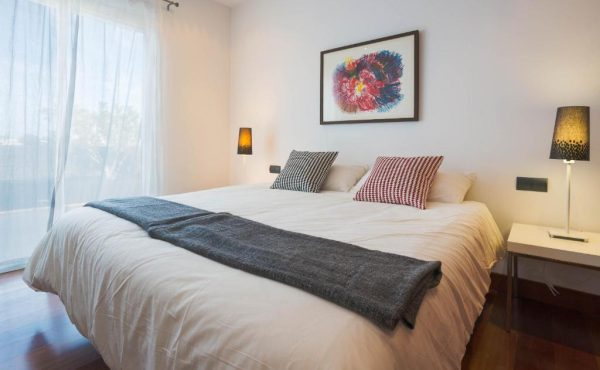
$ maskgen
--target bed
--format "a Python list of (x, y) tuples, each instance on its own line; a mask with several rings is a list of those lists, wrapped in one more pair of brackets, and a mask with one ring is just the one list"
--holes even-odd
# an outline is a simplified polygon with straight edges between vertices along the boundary
[(97, 209), (86, 207), (67, 212), (42, 240), (30, 260), (24, 275), (25, 282), (34, 289), (57, 294), (63, 302), (71, 320), (82, 334), (89, 338), (108, 366), (117, 369), (459, 369), (474, 324), (482, 309), (490, 282), (490, 270), (504, 250), (502, 237), (487, 207), (482, 203), (467, 201), (461, 204), (429, 203), (427, 210), (397, 205), (352, 201), (352, 192), (307, 193), (270, 189), (265, 185), (229, 187), (164, 197), (172, 201), (216, 212), (225, 211), (279, 228), (354, 244), (366, 248), (427, 260), (442, 261), (443, 278), (439, 285), (427, 293), (418, 314), (415, 329), (399, 324), (393, 332), (383, 330), (360, 315), (296, 288), (231, 268), (156, 239), (152, 239), (137, 225)]

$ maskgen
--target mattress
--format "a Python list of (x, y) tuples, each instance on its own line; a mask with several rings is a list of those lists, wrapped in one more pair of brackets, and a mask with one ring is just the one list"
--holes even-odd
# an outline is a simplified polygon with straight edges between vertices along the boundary
[(354, 244), (366, 248), (428, 260), (441, 260), (444, 277), (439, 285), (428, 292), (418, 313), (415, 330), (399, 324), (394, 331), (385, 331), (360, 315), (298, 289), (225, 266), (162, 241), (149, 238), (137, 225), (94, 208), (85, 207), (69, 212), (48, 232), (34, 252), (24, 273), (24, 281), (34, 289), (57, 294), (65, 305), (69, 317), (81, 333), (89, 339), (108, 365), (114, 369), (459, 369), (474, 324), (482, 309), (490, 282), (490, 269), (503, 252), (503, 239), (485, 204), (470, 201), (459, 204), (429, 203), (427, 211), (405, 206), (352, 201), (352, 193), (326, 192), (315, 194), (270, 189), (266, 186), (237, 186), (164, 197), (176, 202), (216, 212), (228, 212), (279, 228)]

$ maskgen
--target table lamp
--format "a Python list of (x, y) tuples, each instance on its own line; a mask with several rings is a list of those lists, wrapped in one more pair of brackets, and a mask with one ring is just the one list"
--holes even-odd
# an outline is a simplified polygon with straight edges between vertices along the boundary
[(588, 242), (584, 236), (573, 233), (570, 229), (570, 200), (571, 166), (576, 161), (589, 161), (590, 157), (590, 108), (585, 106), (558, 107), (550, 153), (550, 159), (562, 159), (566, 165), (566, 223), (564, 231), (549, 231), (550, 237), (583, 242)]

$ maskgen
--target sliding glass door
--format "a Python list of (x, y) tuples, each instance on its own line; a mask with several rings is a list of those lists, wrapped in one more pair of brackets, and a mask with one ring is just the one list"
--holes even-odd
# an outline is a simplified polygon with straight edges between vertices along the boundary
[(157, 193), (159, 181), (159, 140), (157, 136), (158, 108), (158, 73), (154, 7), (150, 2), (112, 1), (56, 1), (0, 0), (0, 83), (0, 272), (22, 266), (45, 232), (63, 213), (88, 201), (103, 198)]

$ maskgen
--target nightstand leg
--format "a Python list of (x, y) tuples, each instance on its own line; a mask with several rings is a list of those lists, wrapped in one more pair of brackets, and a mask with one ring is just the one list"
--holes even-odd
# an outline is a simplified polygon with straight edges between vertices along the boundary
[(513, 276), (514, 274), (513, 283), (514, 281), (513, 290), (513, 297), (519, 298), (517, 297), (519, 296), (518, 289), (519, 277), (518, 260), (518, 256), (517, 254), (513, 254)]
[(506, 298), (507, 296), (506, 309), (506, 331), (510, 333), (512, 321), (512, 291), (513, 283), (512, 279), (513, 269), (513, 255), (510, 251), (507, 254), (507, 282), (506, 286), (507, 290)]

